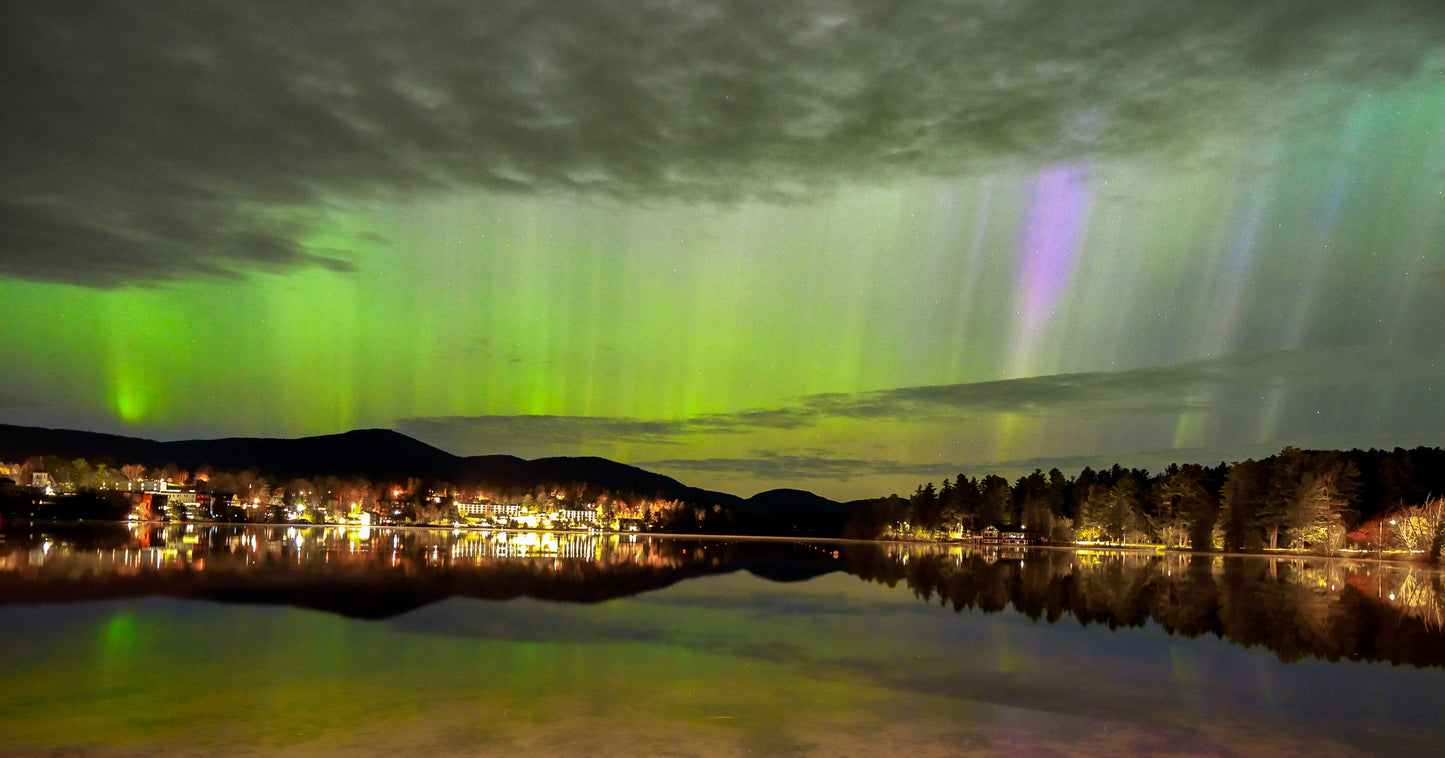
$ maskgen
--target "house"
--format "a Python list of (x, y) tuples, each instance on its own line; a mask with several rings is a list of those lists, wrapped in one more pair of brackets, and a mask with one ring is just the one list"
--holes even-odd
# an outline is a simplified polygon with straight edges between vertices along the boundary
[(1019, 528), (1013, 528), (1000, 531), (999, 537), (1001, 545), (1012, 546), (1030, 546), (1042, 543), (1041, 535), (1031, 530)]
[(1018, 546), (1027, 546), (1042, 544), (1041, 535), (1031, 530), (1015, 527), (1001, 527), (991, 524), (984, 527), (978, 534), (977, 541), (982, 544), (993, 545)]

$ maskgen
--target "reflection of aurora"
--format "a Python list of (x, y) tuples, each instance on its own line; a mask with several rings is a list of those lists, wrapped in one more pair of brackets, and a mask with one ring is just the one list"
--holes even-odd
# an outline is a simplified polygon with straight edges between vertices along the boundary
[(985, 612), (1014, 611), (1052, 624), (1069, 615), (1081, 623), (1121, 628), (1155, 624), (1185, 638), (1211, 634), (1246, 646), (1263, 645), (1287, 661), (1305, 658), (1380, 660), (1445, 667), (1445, 578), (1438, 570), (1406, 565), (1342, 559), (1274, 558), (1084, 550), (1027, 550), (905, 544), (698, 539), (637, 535), (389, 529), (134, 525), (130, 527), (8, 527), (0, 562), (0, 602), (83, 599), (155, 594), (315, 607), (355, 616), (388, 617), (452, 596), (595, 601), (657, 589), (691, 577), (742, 570), (782, 582), (841, 570), (868, 581), (907, 585), (920, 600)]

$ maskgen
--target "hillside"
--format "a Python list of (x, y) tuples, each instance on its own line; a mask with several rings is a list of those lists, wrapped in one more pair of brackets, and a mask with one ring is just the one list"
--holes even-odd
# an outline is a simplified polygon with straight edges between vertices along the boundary
[(69, 460), (79, 458), (114, 466), (136, 463), (151, 467), (175, 466), (194, 471), (206, 465), (218, 470), (255, 470), (282, 481), (293, 478), (330, 476), (376, 480), (433, 479), (461, 485), (522, 492), (546, 485), (586, 484), (595, 488), (707, 505), (740, 503), (736, 496), (687, 486), (669, 477), (598, 457), (557, 457), (528, 460), (506, 455), (460, 457), (391, 430), (371, 429), (295, 439), (232, 438), (162, 442), (138, 438), (81, 431), (0, 425), (0, 461), (22, 461), (33, 456), (53, 456)]

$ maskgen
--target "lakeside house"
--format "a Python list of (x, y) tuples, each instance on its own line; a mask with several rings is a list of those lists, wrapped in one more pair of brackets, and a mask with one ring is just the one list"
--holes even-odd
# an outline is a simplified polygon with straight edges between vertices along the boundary
[(1028, 546), (1042, 544), (1042, 536), (1034, 531), (1016, 527), (1001, 527), (991, 524), (984, 527), (979, 533), (976, 539), (979, 544), (1009, 546)]

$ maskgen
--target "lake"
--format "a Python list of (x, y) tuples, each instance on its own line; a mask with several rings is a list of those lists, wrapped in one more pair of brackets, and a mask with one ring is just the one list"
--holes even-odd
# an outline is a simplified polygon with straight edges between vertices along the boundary
[(1439, 754), (1445, 698), (1445, 578), (1436, 570), (1371, 561), (865, 543), (520, 532), (169, 525), (4, 525), (0, 553), (0, 756), (264, 755), (911, 755), (1075, 755), (1406, 756)]

